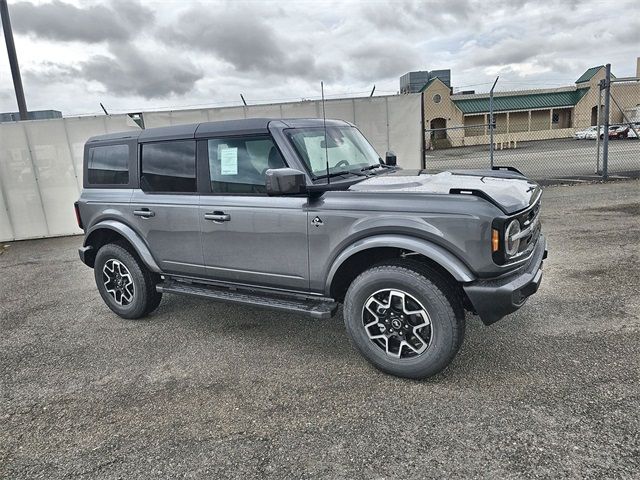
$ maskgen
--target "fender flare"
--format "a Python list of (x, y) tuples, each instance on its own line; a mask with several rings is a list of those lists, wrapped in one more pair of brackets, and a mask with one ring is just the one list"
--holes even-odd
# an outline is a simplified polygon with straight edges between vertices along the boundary
[(104, 220), (95, 224), (86, 232), (83, 246), (87, 248), (87, 242), (93, 232), (103, 229), (115, 231), (121, 235), (129, 242), (145, 265), (152, 271), (156, 273), (162, 273), (162, 272), (143, 239), (129, 226), (117, 220)]
[(404, 235), (379, 235), (362, 239), (351, 244), (343, 250), (335, 259), (327, 275), (325, 285), (325, 292), (329, 292), (336, 273), (342, 264), (346, 261), (353, 255), (364, 250), (381, 247), (392, 247), (407, 250), (421, 254), (438, 264), (451, 274), (456, 281), (466, 283), (476, 280), (476, 275), (457, 257), (449, 251), (438, 245), (426, 240)]

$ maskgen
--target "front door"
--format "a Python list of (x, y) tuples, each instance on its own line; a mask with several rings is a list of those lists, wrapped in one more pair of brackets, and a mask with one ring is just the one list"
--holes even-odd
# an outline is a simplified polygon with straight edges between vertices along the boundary
[(201, 276), (204, 271), (198, 210), (199, 198), (196, 186), (196, 161), (195, 140), (174, 140), (173, 141), (146, 143), (142, 144), (140, 156), (140, 188), (135, 190), (132, 196), (130, 206), (132, 218), (131, 223), (147, 243), (154, 258), (164, 272), (178, 275)]
[(306, 196), (270, 197), (265, 194), (264, 175), (267, 169), (286, 166), (277, 148), (268, 136), (249, 136), (244, 137), (207, 139), (205, 148), (200, 149), (207, 156), (207, 167), (210, 183), (210, 193), (200, 195), (200, 219), (206, 276), (212, 279), (243, 284), (304, 290), (309, 289)]

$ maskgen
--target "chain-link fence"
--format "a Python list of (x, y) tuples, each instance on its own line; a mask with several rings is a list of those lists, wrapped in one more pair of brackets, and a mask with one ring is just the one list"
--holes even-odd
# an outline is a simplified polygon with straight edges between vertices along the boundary
[(597, 170), (603, 177), (636, 174), (640, 169), (640, 78), (612, 78), (608, 69), (608, 73), (601, 85), (601, 92), (603, 112), (599, 119), (599, 132), (597, 156), (598, 162)]
[[(440, 128), (433, 128), (425, 130), (425, 168), (429, 171), (440, 171), (450, 169), (474, 169), (508, 165), (517, 168), (529, 177), (538, 180), (552, 180), (578, 178), (605, 178), (609, 176), (640, 176), (640, 140), (637, 135), (640, 130), (640, 78), (610, 79), (605, 78), (591, 90), (578, 88), (560, 90), (546, 97), (542, 94), (525, 99), (531, 103), (551, 100), (562, 103), (556, 99), (565, 97), (574, 105), (535, 106), (525, 109), (493, 112), (493, 126), (490, 111), (463, 115), (463, 125)], [(606, 100), (609, 96), (609, 123), (605, 126)], [(605, 138), (604, 129), (610, 132)], [(490, 142), (493, 135), (493, 150)]]
[[(596, 137), (590, 140), (573, 138), (573, 132), (569, 132), (558, 138), (548, 138), (554, 132), (530, 130), (520, 132), (516, 135), (512, 132), (504, 132), (497, 126), (494, 135), (493, 165), (509, 165), (517, 168), (530, 178), (543, 180), (594, 175), (596, 168)], [(489, 131), (491, 125), (483, 124), (458, 128), (451, 128), (427, 132), (427, 136), (435, 138), (427, 143), (428, 147), (425, 158), (425, 166), (427, 170), (465, 169), (487, 168), (491, 167)], [(460, 140), (464, 134), (465, 144), (460, 146), (451, 146), (456, 140)], [(476, 144), (469, 145), (469, 136)]]

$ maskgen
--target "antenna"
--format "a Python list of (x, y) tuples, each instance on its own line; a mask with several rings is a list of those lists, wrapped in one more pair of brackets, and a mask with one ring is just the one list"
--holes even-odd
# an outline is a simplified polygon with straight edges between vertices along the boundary
[(326, 164), (327, 184), (330, 184), (329, 167), (328, 152), (327, 135), (326, 122), (325, 105), (324, 90), (323, 83), (321, 80), (322, 109), (323, 115), (324, 141), (325, 143), (325, 156)]
[(101, 102), (100, 101), (100, 106), (104, 112), (106, 114), (104, 115), (109, 115), (108, 111), (107, 110)]

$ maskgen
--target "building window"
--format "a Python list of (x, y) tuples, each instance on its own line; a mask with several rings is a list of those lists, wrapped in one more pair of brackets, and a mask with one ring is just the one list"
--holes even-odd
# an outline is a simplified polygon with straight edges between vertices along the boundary
[(553, 113), (552, 116), (552, 123), (557, 124), (559, 121), (559, 114), (557, 113)]
[(440, 103), (442, 99), (441, 95), (436, 93), (437, 94), (434, 94), (432, 98), (434, 103), (438, 104), (439, 103)]

